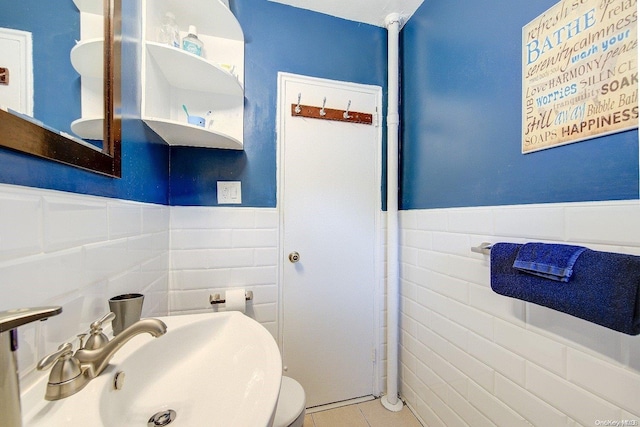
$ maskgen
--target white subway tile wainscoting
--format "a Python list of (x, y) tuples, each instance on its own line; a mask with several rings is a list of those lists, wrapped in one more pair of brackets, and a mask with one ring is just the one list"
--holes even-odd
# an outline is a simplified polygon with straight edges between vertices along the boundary
[[(401, 395), (425, 426), (591, 426), (621, 420), (640, 421), (640, 336), (628, 336), (556, 311), (498, 295), (490, 289), (489, 257), (469, 250), (483, 242), (565, 242), (587, 246), (591, 249), (640, 255), (640, 201), (622, 201), (401, 211), (401, 336), (400, 351)], [(262, 323), (278, 340), (279, 318), (279, 213), (278, 208), (173, 207), (0, 184), (0, 310), (25, 306), (63, 305), (63, 315), (19, 328), (20, 340), (19, 363), (22, 382), (28, 385), (38, 359), (77, 335), (107, 311), (107, 298), (125, 292), (145, 293), (144, 316), (193, 313), (225, 309), (209, 305), (209, 295), (235, 287), (254, 291), (254, 299), (247, 307), (247, 314)], [(379, 388), (384, 391), (384, 301), (380, 306)], [(381, 280), (377, 287), (383, 295), (384, 284)]]
[(87, 330), (90, 324), (108, 312), (108, 298), (124, 293), (141, 292), (145, 297), (142, 316), (168, 315), (169, 263), (169, 208), (164, 206), (9, 185), (0, 185), (0, 310), (49, 305), (63, 306), (63, 313), (44, 322), (35, 322), (19, 328), (19, 342), (18, 361), (21, 377), (28, 384), (27, 375), (35, 370), (35, 365), (41, 358), (57, 349), (61, 343), (77, 341), (76, 335)]
[[(171, 314), (183, 314), (212, 311), (209, 296), (218, 292), (222, 297), (226, 289), (241, 288), (253, 291), (254, 299), (247, 305), (246, 314), (258, 321), (270, 331), (274, 337), (278, 339), (277, 306), (278, 297), (277, 278), (278, 250), (278, 213), (276, 209), (189, 207), (172, 207), (170, 225), (171, 240), (170, 285), (169, 300)], [(223, 306), (213, 306), (213, 310), (225, 310)]]
[(502, 241), (521, 243), (532, 241), (568, 243), (586, 246), (590, 249), (639, 255), (640, 248), (640, 202), (622, 201), (401, 211), (401, 394), (427, 426), (533, 425), (538, 426), (589, 426), (626, 421), (640, 425), (640, 336), (629, 336), (548, 308), (498, 295), (491, 290), (489, 256), (472, 252), (470, 248), (485, 241), (494, 243)]

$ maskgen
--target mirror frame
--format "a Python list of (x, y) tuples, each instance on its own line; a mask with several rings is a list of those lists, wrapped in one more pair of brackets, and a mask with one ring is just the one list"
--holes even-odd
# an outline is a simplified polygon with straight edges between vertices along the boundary
[(121, 47), (122, 41), (121, 0), (104, 0), (104, 105), (103, 146), (102, 151), (88, 144), (82, 144), (0, 109), (0, 146), (21, 152), (52, 160), (115, 178), (121, 177), (121, 81)]

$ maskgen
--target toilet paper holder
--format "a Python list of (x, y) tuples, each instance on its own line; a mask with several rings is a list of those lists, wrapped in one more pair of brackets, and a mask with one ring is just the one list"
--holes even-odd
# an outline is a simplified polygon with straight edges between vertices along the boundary
[[(222, 304), (226, 302), (226, 299), (221, 298), (221, 294), (218, 293), (210, 295), (209, 301), (211, 305), (218, 304)], [(248, 301), (253, 300), (253, 291), (246, 291), (245, 294), (245, 300)]]

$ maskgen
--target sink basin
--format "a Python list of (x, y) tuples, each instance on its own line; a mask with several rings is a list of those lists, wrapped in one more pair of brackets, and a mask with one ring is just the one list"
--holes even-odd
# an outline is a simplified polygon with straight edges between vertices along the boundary
[[(165, 422), (174, 416), (173, 421), (164, 425), (175, 427), (213, 425), (228, 426), (271, 426), (281, 382), (281, 357), (274, 339), (262, 325), (240, 313), (228, 312), (162, 317), (157, 318), (167, 323), (167, 333), (157, 339), (145, 334), (136, 336), (122, 347), (102, 374), (75, 395), (59, 401), (48, 402), (43, 399), (46, 378), (23, 394), (24, 427), (83, 425), (124, 427), (133, 426), (145, 427), (155, 414), (158, 423)], [(39, 388), (41, 402), (26, 394), (37, 393)], [(118, 376), (118, 390), (113, 384)]]

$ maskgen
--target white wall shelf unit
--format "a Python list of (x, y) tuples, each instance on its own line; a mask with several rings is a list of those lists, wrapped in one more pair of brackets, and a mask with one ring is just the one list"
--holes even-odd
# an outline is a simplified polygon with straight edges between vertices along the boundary
[(71, 124), (71, 128), (74, 133), (84, 139), (101, 140), (103, 139), (103, 125), (104, 121), (102, 116), (97, 116), (95, 117), (83, 117), (72, 122)]
[(71, 131), (82, 139), (103, 140), (104, 107), (103, 102), (104, 97), (103, 90), (103, 45), (104, 41), (103, 30), (104, 26), (103, 19), (103, 6), (101, 1), (89, 0), (72, 0), (80, 13), (80, 39), (70, 53), (70, 61), (75, 70), (80, 74), (81, 90), (81, 117), (71, 123)]
[[(243, 150), (244, 70), (244, 35), (237, 20), (225, 3), (219, 0), (143, 0), (143, 39), (141, 115), (144, 122), (170, 145), (175, 145)], [(196, 26), (199, 38), (204, 44), (202, 56), (198, 56), (177, 48), (158, 42), (162, 19), (168, 11), (175, 15), (181, 39), (185, 36), (190, 25)], [(187, 107), (190, 115), (206, 117), (205, 127), (189, 124), (183, 106)]]
[(103, 38), (96, 38), (94, 39), (80, 41), (72, 48), (70, 57), (73, 68), (82, 76), (93, 77), (102, 77), (103, 69), (103, 46), (104, 42)]
[(102, 1), (92, 0), (73, 0), (74, 3), (79, 10), (88, 13), (101, 16), (103, 16), (104, 6)]

